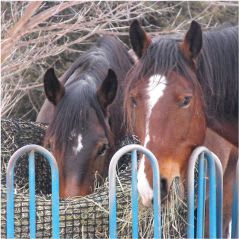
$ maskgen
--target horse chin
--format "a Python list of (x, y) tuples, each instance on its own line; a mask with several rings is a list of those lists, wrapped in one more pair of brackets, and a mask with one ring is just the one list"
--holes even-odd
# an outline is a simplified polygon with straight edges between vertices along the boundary
[(68, 176), (67, 180), (60, 180), (60, 198), (63, 199), (77, 197), (81, 196), (85, 196), (91, 193), (92, 192), (90, 184), (85, 184), (87, 183), (82, 184), (78, 183), (78, 178), (73, 176), (69, 177)]
[(63, 199), (78, 197), (83, 197), (89, 195), (91, 193), (92, 193), (90, 189), (89, 190), (85, 189), (87, 190), (66, 190), (62, 192), (60, 192), (60, 198)]

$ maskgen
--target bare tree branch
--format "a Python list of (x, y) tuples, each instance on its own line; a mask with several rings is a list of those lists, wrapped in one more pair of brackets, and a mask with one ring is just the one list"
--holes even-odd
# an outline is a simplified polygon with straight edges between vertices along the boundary
[[(3, 41), (1, 45), (1, 59), (3, 63), (5, 59), (8, 55), (11, 47), (15, 45), (15, 44), (18, 40), (24, 33), (25, 30), (26, 32), (26, 25), (29, 20), (37, 9), (38, 9), (42, 2), (43, 1), (38, 1), (40, 2), (30, 2), (26, 9), (24, 14), (18, 22), (11, 28), (7, 34), (8, 38)], [(24, 32), (23, 30), (24, 28)]]
[[(116, 2), (112, 1), (88, 2), (74, 1), (46, 2), (40, 1), (36, 2), (16, 1), (2, 2), (1, 16), (2, 20), (1, 29), (2, 36), (1, 47), (1, 55), (2, 63), (1, 67), (2, 91), (2, 99), (1, 110), (4, 117), (12, 115), (18, 110), (19, 104), (16, 103), (29, 98), (29, 106), (27, 112), (36, 112), (39, 108), (43, 99), (43, 95), (41, 90), (43, 74), (47, 68), (57, 65), (56, 70), (59, 76), (63, 73), (82, 51), (86, 50), (91, 43), (95, 40), (96, 36), (111, 32), (118, 36), (123, 40), (127, 39), (130, 22), (134, 19), (139, 18), (144, 23), (146, 31), (149, 31), (151, 36), (183, 32), (188, 26), (192, 19), (199, 21), (203, 28), (211, 28), (219, 23), (217, 15), (221, 16), (229, 9), (230, 14), (235, 14), (229, 17), (237, 23), (237, 16), (236, 3), (232, 1), (210, 2), (187, 2), (181, 1), (177, 2), (143, 1), (124, 1)], [(25, 111), (20, 116), (25, 115)]]

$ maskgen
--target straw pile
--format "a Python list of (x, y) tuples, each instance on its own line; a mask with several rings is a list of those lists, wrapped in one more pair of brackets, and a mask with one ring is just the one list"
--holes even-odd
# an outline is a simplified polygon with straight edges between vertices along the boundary
[[(61, 238), (108, 238), (109, 227), (108, 226), (109, 207), (108, 202), (108, 183), (106, 179), (105, 184), (95, 189), (94, 193), (85, 197), (80, 197), (69, 200), (60, 200), (60, 230)], [(2, 172), (5, 174), (6, 165), (12, 153), (22, 146), (31, 143), (41, 144), (46, 126), (38, 123), (20, 121), (2, 120)], [(41, 157), (36, 167), (38, 178), (36, 184), (38, 193), (37, 198), (37, 238), (49, 238), (51, 235), (51, 198), (49, 192), (50, 185), (49, 169), (44, 160)], [(186, 220), (186, 208), (185, 203), (176, 195), (176, 189), (172, 186), (169, 200), (165, 200), (161, 206), (163, 211), (162, 216), (163, 238), (182, 238), (186, 236), (185, 232)], [(27, 182), (26, 158), (23, 158), (18, 168), (15, 173), (17, 180), (15, 199), (15, 238), (29, 238), (29, 204)], [(130, 166), (127, 166), (125, 170), (119, 172), (118, 183), (117, 182), (118, 234), (119, 238), (129, 238), (132, 232), (132, 226), (130, 172)], [(140, 206), (139, 215), (139, 238), (153, 238), (153, 217), (152, 208), (147, 208)], [(6, 237), (6, 194), (5, 181), (3, 181), (2, 192), (1, 229), (1, 238)], [(126, 140), (129, 144), (131, 140)]]

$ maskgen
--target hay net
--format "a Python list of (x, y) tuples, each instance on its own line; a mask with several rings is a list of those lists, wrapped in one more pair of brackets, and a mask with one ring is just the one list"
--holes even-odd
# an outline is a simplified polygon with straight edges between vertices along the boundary
[[(96, 188), (94, 193), (85, 197), (80, 197), (69, 200), (60, 200), (60, 238), (108, 238), (109, 230), (108, 219), (109, 215), (108, 192), (108, 183), (106, 179), (104, 184)], [(2, 197), (1, 224), (1, 237), (6, 238), (6, 169), (9, 159), (14, 152), (21, 147), (28, 144), (42, 144), (47, 125), (39, 123), (14, 120), (2, 119), (1, 130), (1, 137), (2, 141), (1, 148), (2, 152), (1, 163), (2, 172), (1, 177), (2, 182), (1, 193)], [(36, 190), (37, 222), (36, 226), (37, 232), (37, 238), (50, 238), (52, 233), (51, 216), (51, 187), (50, 168), (45, 159), (37, 155), (36, 160)], [(23, 156), (16, 165), (14, 175), (15, 173), (15, 238), (30, 238), (29, 227), (28, 167), (27, 156)], [(117, 205), (118, 227), (118, 238), (127, 238), (131, 237), (132, 229), (131, 196), (131, 167), (124, 165), (123, 170), (119, 169), (117, 183)], [(171, 193), (171, 202), (166, 201), (162, 207), (164, 212), (162, 218), (163, 238), (182, 238), (186, 236), (185, 232), (186, 208), (183, 202), (178, 203), (178, 197)], [(148, 208), (140, 207), (139, 214), (139, 238), (153, 238), (153, 215), (152, 208)], [(136, 137), (129, 137), (121, 145), (137, 142)], [(123, 159), (123, 162), (129, 160), (129, 155)]]

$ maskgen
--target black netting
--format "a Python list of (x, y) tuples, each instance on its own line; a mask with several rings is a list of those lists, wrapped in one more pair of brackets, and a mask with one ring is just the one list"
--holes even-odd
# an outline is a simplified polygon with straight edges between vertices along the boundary
[[(60, 200), (60, 232), (61, 238), (108, 238), (109, 226), (108, 227), (109, 216), (108, 212), (109, 208), (108, 201), (108, 184), (107, 181), (103, 185), (97, 188), (94, 193), (85, 197), (80, 197), (69, 200)], [(19, 148), (29, 143), (42, 144), (44, 133), (47, 126), (39, 123), (8, 120), (2, 120), (2, 128), (1, 132), (2, 140), (2, 158), (1, 162), (2, 170), (2, 199), (1, 222), (1, 237), (6, 238), (6, 195), (5, 178), (6, 166), (10, 156)], [(45, 160), (38, 155), (36, 162), (36, 166), (37, 210), (37, 238), (47, 238), (51, 237), (51, 218), (50, 175), (50, 169)], [(28, 166), (27, 158), (23, 157), (16, 167), (15, 174), (17, 184), (15, 195), (15, 238), (29, 238), (29, 216), (28, 179)], [(119, 238), (129, 238), (131, 234), (132, 219), (131, 206), (130, 165), (119, 172), (119, 180), (117, 193), (118, 234)], [(164, 212), (162, 217), (163, 231), (163, 235), (168, 238), (173, 237), (179, 238), (185, 236), (186, 208), (185, 204), (178, 199), (175, 193), (172, 193), (171, 200), (164, 203), (162, 207)], [(140, 207), (139, 214), (140, 223), (139, 234), (140, 238), (149, 238), (153, 237), (153, 214), (151, 208)], [(135, 142), (135, 138), (132, 137), (126, 140), (124, 144)], [(126, 156), (124, 162), (126, 162), (128, 156)]]
[[(2, 119), (1, 124), (1, 137), (2, 143), (1, 148), (2, 152), (1, 161), (1, 169), (2, 167), (1, 181), (4, 186), (6, 183), (6, 170), (7, 164), (12, 154), (18, 149), (28, 144), (35, 144), (42, 145), (45, 132), (47, 125), (39, 123), (22, 121), (10, 120)], [(36, 187), (37, 193), (47, 194), (51, 193), (50, 167), (44, 158), (36, 154), (36, 160), (35, 164), (36, 170)], [(15, 168), (15, 182), (17, 182), (17, 188), (27, 187), (28, 183), (28, 160), (26, 156), (22, 156), (17, 162)]]

